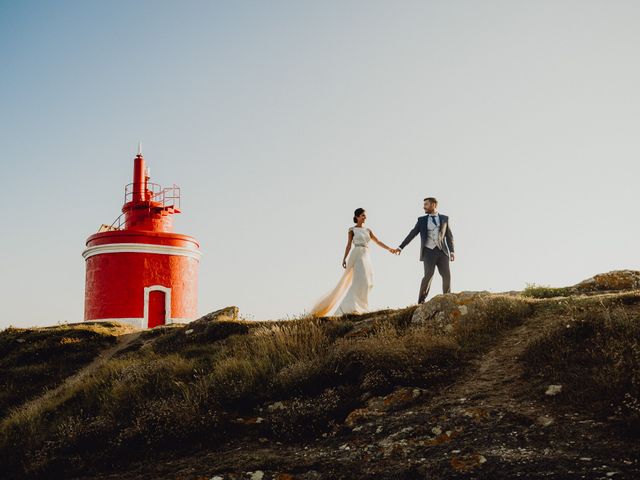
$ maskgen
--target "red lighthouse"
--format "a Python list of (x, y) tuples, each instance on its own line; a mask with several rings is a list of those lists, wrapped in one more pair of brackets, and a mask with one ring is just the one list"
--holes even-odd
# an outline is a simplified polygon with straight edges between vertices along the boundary
[(172, 323), (192, 321), (197, 315), (197, 280), (200, 254), (198, 242), (190, 236), (173, 233), (172, 220), (173, 215), (180, 212), (180, 188), (175, 186), (165, 188), (149, 182), (149, 173), (140, 150), (134, 161), (133, 182), (125, 187), (125, 202), (122, 209), (122, 215), (110, 226), (103, 225), (98, 232), (88, 237), (83, 255), (86, 261), (85, 321), (109, 320), (125, 322), (140, 328), (149, 328)]

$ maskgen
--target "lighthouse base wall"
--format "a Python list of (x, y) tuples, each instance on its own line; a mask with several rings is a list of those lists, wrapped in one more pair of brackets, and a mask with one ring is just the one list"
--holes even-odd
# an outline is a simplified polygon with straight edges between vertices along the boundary
[[(137, 329), (148, 329), (147, 324), (148, 320), (144, 318), (105, 318), (101, 319), (96, 319), (86, 320), (84, 321), (99, 322), (117, 322), (129, 325)], [(196, 320), (196, 318), (172, 318), (165, 324), (186, 324)]]
[(115, 252), (94, 255), (86, 259), (85, 317), (85, 321), (118, 321), (130, 324), (138, 328), (146, 328), (174, 323), (184, 323), (197, 318), (197, 281), (199, 261), (189, 256), (166, 254), (130, 252)]

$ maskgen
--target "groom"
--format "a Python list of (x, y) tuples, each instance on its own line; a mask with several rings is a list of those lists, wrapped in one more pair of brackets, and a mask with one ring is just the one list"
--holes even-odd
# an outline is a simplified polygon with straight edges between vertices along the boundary
[(443, 280), (443, 293), (450, 293), (451, 289), (450, 285), (451, 279), (449, 263), (455, 259), (453, 237), (449, 224), (449, 218), (437, 212), (438, 200), (433, 197), (426, 197), (424, 201), (424, 210), (427, 215), (419, 217), (415, 226), (400, 245), (394, 252), (399, 255), (402, 249), (406, 247), (419, 232), (421, 237), (420, 258), (424, 265), (424, 276), (421, 283), (418, 299), (418, 303), (423, 303), (428, 294), (436, 267)]

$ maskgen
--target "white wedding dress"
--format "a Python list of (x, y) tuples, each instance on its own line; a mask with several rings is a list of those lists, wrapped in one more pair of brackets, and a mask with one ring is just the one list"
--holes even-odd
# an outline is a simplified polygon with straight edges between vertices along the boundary
[(369, 292), (373, 286), (373, 270), (369, 252), (369, 244), (371, 240), (370, 229), (362, 227), (352, 227), (348, 230), (353, 232), (352, 246), (347, 261), (345, 271), (338, 284), (330, 293), (317, 302), (310, 314), (317, 316), (327, 316), (334, 308), (342, 297), (342, 301), (334, 313), (335, 316), (351, 313), (364, 313), (368, 311), (368, 298)]

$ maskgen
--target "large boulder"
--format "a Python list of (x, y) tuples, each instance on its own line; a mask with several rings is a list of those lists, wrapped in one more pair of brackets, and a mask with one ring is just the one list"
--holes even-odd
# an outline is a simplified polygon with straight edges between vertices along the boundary
[(415, 311), (412, 318), (412, 324), (417, 325), (427, 325), (434, 330), (434, 333), (441, 334), (445, 334), (449, 333), (454, 329), (454, 325), (470, 314), (475, 314), (485, 306), (485, 300), (491, 293), (484, 291), (476, 292), (472, 291), (452, 294), (442, 294), (419, 306)]
[(214, 322), (215, 321), (234, 321), (238, 320), (239, 312), (239, 308), (235, 306), (230, 306), (207, 314), (192, 322), (191, 321), (191, 325)]
[(456, 335), (466, 330), (468, 326), (474, 328), (476, 324), (484, 323), (487, 328), (499, 329), (516, 324), (519, 320), (531, 314), (533, 310), (532, 303), (521, 295), (508, 293), (494, 294), (484, 291), (480, 292), (467, 292), (439, 295), (416, 309), (412, 318), (412, 324), (421, 325), (436, 335)]
[(629, 290), (640, 289), (640, 271), (630, 270), (619, 270), (598, 274), (588, 279), (583, 281), (572, 287), (578, 293), (586, 292), (609, 291)]
[(234, 334), (246, 334), (249, 330), (249, 323), (238, 319), (239, 309), (235, 306), (231, 306), (210, 313), (190, 323), (184, 331), (185, 335), (191, 338), (192, 341), (209, 341), (207, 342), (222, 340)]

